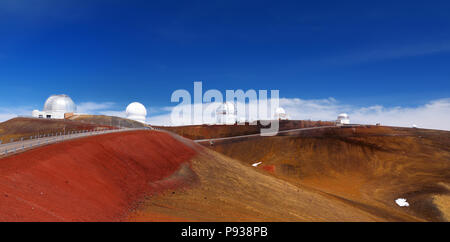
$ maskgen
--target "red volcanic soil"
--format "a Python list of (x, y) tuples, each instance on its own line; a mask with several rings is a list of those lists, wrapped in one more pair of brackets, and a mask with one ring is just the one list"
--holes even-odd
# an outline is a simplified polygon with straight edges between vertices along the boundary
[(276, 167), (274, 166), (276, 165), (264, 165), (260, 167), (262, 168), (262, 169), (267, 171), (269, 172), (273, 172), (271, 173), (275, 172)]
[(13, 156), (1, 159), (0, 166), (0, 221), (118, 221), (124, 219), (131, 210), (137, 206), (137, 202), (146, 195), (158, 193), (165, 189), (175, 189), (182, 184), (187, 185), (196, 181), (195, 173), (190, 172), (190, 158), (194, 156), (196, 152), (191, 148), (164, 132), (150, 131), (133, 131), (94, 136), (55, 144), (38, 148)]

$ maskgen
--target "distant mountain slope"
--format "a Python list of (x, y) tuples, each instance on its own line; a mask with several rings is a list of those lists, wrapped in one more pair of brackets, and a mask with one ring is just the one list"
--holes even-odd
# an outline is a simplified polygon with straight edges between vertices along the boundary
[[(249, 125), (248, 123), (244, 125), (201, 125), (179, 126), (154, 126), (159, 128), (174, 132), (184, 137), (195, 140), (198, 139), (219, 138), (226, 137), (254, 134), (260, 133), (260, 129), (263, 127), (259, 122), (254, 125)], [(282, 130), (311, 127), (326, 126), (333, 125), (333, 122), (325, 121), (294, 120), (279, 120), (279, 129)]]
[(68, 133), (74, 131), (84, 130), (101, 129), (110, 129), (115, 128), (108, 125), (102, 125), (83, 122), (69, 120), (28, 118), (22, 117), (17, 117), (4, 122), (0, 123), (0, 139), (3, 143), (7, 143), (11, 141), (11, 139), (16, 140), (23, 138), (24, 139), (28, 139), (32, 136), (46, 135), (58, 133)]
[[(207, 146), (219, 152), (241, 161), (249, 166), (258, 162), (262, 162), (254, 168), (300, 186), (306, 186), (334, 196), (374, 214), (383, 215), (395, 214), (400, 211), (429, 221), (449, 220), (450, 214), (450, 132), (446, 131), (373, 126), (327, 128), (298, 132), (272, 137), (255, 137), (239, 139), (216, 141), (213, 146)], [(399, 198), (406, 198), (410, 207), (399, 207), (394, 201)]]
[(75, 115), (71, 117), (68, 119), (72, 120), (90, 123), (90, 124), (103, 125), (126, 128), (138, 128), (147, 127), (149, 126), (140, 122), (124, 118), (114, 116), (98, 115)]

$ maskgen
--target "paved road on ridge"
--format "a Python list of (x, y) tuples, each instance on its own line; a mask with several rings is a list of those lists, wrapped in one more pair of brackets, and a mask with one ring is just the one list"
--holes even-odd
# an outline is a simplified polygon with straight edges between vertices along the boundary
[[(15, 153), (34, 148), (41, 146), (64, 141), (88, 136), (105, 134), (109, 133), (118, 132), (124, 132), (136, 130), (146, 130), (141, 128), (137, 128), (135, 129), (120, 129), (99, 131), (71, 134), (66, 135), (45, 137), (20, 141), (13, 142), (4, 144), (0, 144), (0, 156)], [(249, 137), (271, 137), (269, 136), (263, 136), (259, 134), (255, 134), (236, 136), (219, 138), (205, 139), (195, 140), (193, 141), (199, 143), (204, 142), (211, 142), (223, 140), (237, 139)], [(330, 128), (334, 128), (339, 126), (321, 126), (319, 127), (302, 128), (279, 131), (276, 135), (279, 135), (284, 133), (297, 132), (316, 129)], [(346, 126), (346, 127), (359, 126), (359, 125)]]

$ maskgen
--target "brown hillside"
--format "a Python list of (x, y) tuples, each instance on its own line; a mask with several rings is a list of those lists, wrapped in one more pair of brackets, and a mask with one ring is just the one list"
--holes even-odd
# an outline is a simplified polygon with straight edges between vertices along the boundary
[(100, 125), (88, 123), (69, 120), (48, 119), (28, 118), (21, 117), (17, 118), (14, 118), (4, 122), (0, 123), (0, 140), (4, 143), (8, 143), (12, 139), (16, 140), (23, 138), (24, 140), (28, 139), (32, 136), (46, 135), (51, 134), (69, 132), (82, 130), (103, 129), (112, 129), (113, 127), (106, 125)]
[(112, 116), (100, 115), (75, 115), (68, 118), (71, 120), (79, 121), (97, 125), (104, 125), (116, 127), (127, 128), (140, 128), (147, 127), (147, 125), (140, 123), (140, 122), (124, 118)]
[[(450, 132), (444, 131), (368, 126), (352, 128), (328, 128), (289, 133), (284, 136), (266, 137), (255, 137), (230, 140), (216, 141), (211, 148), (226, 155), (239, 160), (248, 165), (258, 162), (262, 162), (256, 169), (287, 181), (300, 187), (305, 186), (333, 196), (375, 214), (395, 214), (399, 212), (406, 212), (412, 216), (418, 217), (428, 221), (440, 221), (449, 219), (450, 201)], [(406, 198), (410, 205), (409, 207), (398, 207), (394, 201), (398, 198)]]
[[(155, 127), (173, 132), (184, 137), (195, 140), (200, 139), (218, 138), (236, 136), (252, 134), (258, 134), (263, 126), (259, 122), (255, 125), (249, 125), (248, 123), (244, 125), (202, 125), (180, 126), (169, 127), (165, 126), (157, 127), (159, 126), (153, 126)], [(279, 127), (280, 130), (287, 130), (292, 129), (312, 127), (325, 126), (333, 125), (333, 122), (323, 121), (294, 120), (293, 120), (280, 120)]]

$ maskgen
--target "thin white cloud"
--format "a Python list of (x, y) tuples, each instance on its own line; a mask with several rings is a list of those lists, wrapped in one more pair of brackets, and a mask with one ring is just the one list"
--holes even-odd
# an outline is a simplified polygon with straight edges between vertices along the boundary
[(33, 110), (29, 107), (19, 107), (15, 108), (7, 107), (0, 107), (0, 122), (1, 122), (20, 116), (28, 116), (31, 114), (31, 110)]
[(355, 121), (359, 123), (369, 123), (380, 122), (383, 124), (395, 126), (406, 126), (410, 127), (414, 124), (419, 127), (435, 129), (450, 130), (450, 98), (434, 100), (424, 105), (416, 107), (398, 107), (386, 108), (382, 106), (372, 106), (370, 107), (357, 109), (350, 113)]
[(77, 104), (77, 112), (80, 113), (95, 113), (106, 110), (114, 108), (115, 104), (116, 103), (110, 102), (103, 102), (99, 103), (95, 102), (82, 102), (84, 103)]
[[(352, 123), (367, 124), (373, 124), (380, 123), (383, 125), (411, 127), (415, 125), (420, 128), (425, 128), (446, 130), (450, 130), (450, 98), (433, 100), (423, 105), (412, 107), (396, 106), (398, 107), (386, 107), (381, 105), (363, 106), (364, 107), (342, 103), (333, 98), (308, 100), (297, 98), (280, 98), (280, 106), (285, 109), (289, 119), (298, 120), (335, 120), (338, 114), (342, 112), (348, 113)], [(99, 114), (112, 116), (125, 117), (125, 111), (115, 109), (115, 104), (111, 102), (86, 102), (78, 104), (78, 112), (93, 114)], [(171, 111), (173, 107), (154, 107), (147, 117), (147, 122), (154, 125), (175, 125), (171, 120)], [(30, 116), (32, 108), (28, 107), (8, 108), (0, 107), (0, 122), (19, 116)], [(198, 124), (192, 122), (189, 124)], [(257, 105), (253, 103), (249, 105)], [(153, 113), (161, 113), (156, 115)], [(254, 117), (249, 118), (254, 120)]]
[[(328, 121), (335, 120), (338, 114), (344, 112), (349, 114), (352, 123), (367, 124), (372, 124), (381, 123), (382, 125), (410, 127), (415, 124), (420, 128), (425, 128), (446, 130), (450, 130), (450, 98), (434, 100), (422, 105), (414, 107), (386, 107), (379, 105), (360, 107), (348, 104), (341, 103), (333, 98), (312, 100), (308, 100), (297, 98), (280, 98), (280, 106), (285, 109), (289, 119), (298, 120), (319, 120)], [(147, 122), (154, 125), (174, 125), (171, 120), (171, 114), (170, 112), (159, 115), (147, 117)], [(165, 107), (164, 110), (170, 110), (174, 107)], [(195, 124), (194, 122), (189, 124)]]
[(0, 122), (2, 122), (16, 117), (19, 115), (8, 113), (0, 113)]
[(404, 107), (400, 106), (394, 107), (385, 107), (381, 105), (376, 105), (365, 107), (360, 107), (346, 104), (342, 104), (333, 99), (315, 100), (289, 99), (284, 99), (280, 100), (280, 105), (284, 107), (288, 115), (293, 119), (331, 120), (336, 119), (337, 115), (342, 112), (347, 112), (350, 116), (351, 123), (366, 124), (373, 124), (380, 123), (384, 125), (410, 127), (414, 124), (423, 128), (450, 130), (450, 98), (445, 98), (431, 101), (423, 105), (412, 107)]

